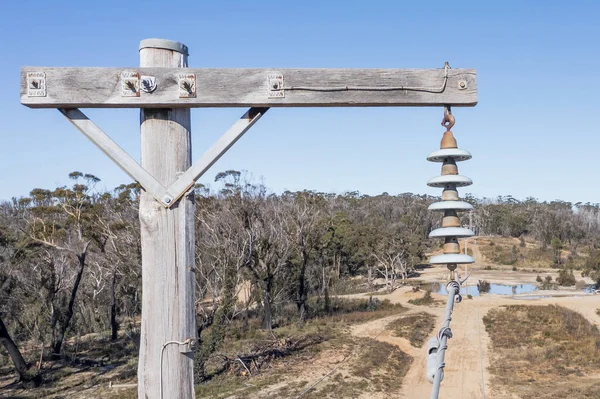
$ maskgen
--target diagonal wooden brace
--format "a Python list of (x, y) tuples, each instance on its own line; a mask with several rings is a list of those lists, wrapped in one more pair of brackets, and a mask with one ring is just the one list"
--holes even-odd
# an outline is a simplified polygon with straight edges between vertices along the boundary
[(165, 198), (166, 191), (165, 187), (161, 184), (103, 131), (78, 109), (58, 109), (71, 123), (100, 149), (126, 173), (133, 179), (139, 183), (147, 192), (163, 205), (167, 205)]
[(196, 181), (236, 142), (266, 113), (269, 108), (264, 108), (252, 107), (244, 115), (213, 144), (202, 156), (167, 189), (166, 195), (172, 199), (167, 206), (170, 207), (180, 198), (193, 187)]
[(167, 189), (161, 184), (103, 131), (78, 109), (59, 109), (62, 114), (80, 131), (100, 149), (126, 173), (137, 182), (151, 195), (165, 207), (171, 207), (187, 192), (193, 187), (195, 183), (208, 169), (264, 115), (269, 108), (252, 107), (231, 127), (227, 130), (219, 140), (208, 150), (185, 172)]

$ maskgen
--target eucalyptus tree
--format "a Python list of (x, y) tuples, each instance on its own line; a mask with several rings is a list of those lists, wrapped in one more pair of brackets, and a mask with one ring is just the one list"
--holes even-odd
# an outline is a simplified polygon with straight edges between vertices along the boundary
[(92, 245), (98, 238), (92, 224), (98, 211), (93, 194), (94, 185), (100, 180), (96, 176), (74, 171), (68, 176), (75, 181), (72, 187), (59, 187), (54, 190), (34, 189), (26, 200), (28, 206), (24, 208), (22, 216), (26, 224), (24, 231), (25, 235), (23, 246), (35, 260), (39, 270), (38, 275), (41, 285), (46, 288), (49, 302), (52, 334), (51, 343), (52, 356), (57, 358), (60, 354), (65, 335), (71, 323), (74, 314), (76, 298), (86, 267), (86, 262)]
[(108, 192), (99, 195), (97, 201), (101, 206), (102, 212), (98, 212), (92, 223), (96, 232), (98, 250), (99, 254), (94, 261), (95, 270), (90, 271), (90, 279), (95, 285), (91, 291), (95, 295), (103, 288), (104, 294), (100, 303), (94, 302), (96, 312), (102, 313), (99, 308), (108, 307), (108, 316), (111, 333), (111, 340), (117, 340), (119, 327), (118, 316), (123, 313), (132, 318), (140, 313), (141, 281), (141, 246), (139, 222), (138, 216), (139, 198), (141, 188), (137, 182), (118, 186), (112, 194)]
[(290, 265), (289, 261), (293, 248), (293, 243), (286, 232), (287, 215), (281, 198), (275, 195), (267, 195), (266, 187), (261, 183), (254, 183), (246, 176), (237, 171), (226, 171), (217, 175), (215, 180), (223, 184), (221, 194), (226, 196), (231, 206), (231, 215), (245, 239), (244, 250), (249, 257), (243, 261), (244, 267), (255, 284), (259, 285), (260, 299), (260, 309), (262, 313), (262, 328), (271, 330), (273, 322), (273, 302), (278, 293), (277, 280), (284, 268)]
[(310, 263), (314, 261), (314, 256), (319, 245), (321, 235), (319, 222), (325, 210), (325, 199), (319, 194), (309, 191), (292, 193), (288, 191), (282, 195), (283, 205), (287, 215), (286, 232), (293, 243), (293, 251), (296, 255), (296, 261), (292, 260), (293, 273), (296, 281), (295, 298), (300, 323), (306, 320), (307, 314), (307, 299), (310, 289), (308, 276)]
[(281, 199), (276, 196), (263, 197), (259, 195), (251, 200), (254, 205), (251, 209), (246, 207), (243, 211), (246, 222), (245, 232), (248, 236), (252, 259), (247, 265), (251, 275), (260, 286), (261, 291), (262, 319), (262, 328), (271, 330), (273, 321), (273, 303), (275, 299), (277, 278), (284, 269), (290, 266), (290, 257), (293, 250), (293, 244), (286, 232), (286, 215), (281, 203)]
[[(15, 251), (15, 241), (5, 225), (0, 222), (0, 343), (6, 350), (14, 365), (15, 369), (23, 383), (24, 387), (38, 386), (41, 381), (38, 374), (29, 372), (29, 366), (23, 357), (18, 347), (5, 324), (3, 315), (9, 313), (14, 324), (18, 324), (18, 315), (27, 305), (24, 301), (26, 295), (22, 286), (14, 274), (14, 265), (10, 264)], [(8, 205), (3, 203), (3, 208)]]
[(228, 325), (235, 313), (239, 288), (245, 285), (241, 278), (241, 269), (247, 266), (251, 259), (249, 243), (242, 224), (236, 215), (240, 192), (240, 185), (230, 185), (227, 181), (228, 177), (236, 180), (240, 176), (232, 171), (228, 174), (218, 175), (217, 181), (225, 181), (223, 189), (219, 195), (213, 195), (199, 185), (196, 189), (196, 247), (197, 299), (199, 347), (195, 354), (195, 367), (197, 380), (201, 381), (206, 378), (206, 363), (214, 352), (219, 349), (225, 339)]

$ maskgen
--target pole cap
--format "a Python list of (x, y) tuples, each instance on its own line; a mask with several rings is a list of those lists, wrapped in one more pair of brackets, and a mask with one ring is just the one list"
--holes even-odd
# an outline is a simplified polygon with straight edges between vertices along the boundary
[(145, 39), (140, 42), (139, 50), (146, 48), (155, 48), (171, 50), (176, 51), (183, 54), (187, 57), (189, 55), (188, 51), (188, 47), (182, 43), (165, 39), (149, 38), (150, 39)]

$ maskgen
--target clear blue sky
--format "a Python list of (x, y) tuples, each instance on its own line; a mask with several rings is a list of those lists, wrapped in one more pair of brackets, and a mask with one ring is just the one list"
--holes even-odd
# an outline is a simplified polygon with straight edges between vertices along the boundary
[[(19, 67), (24, 66), (137, 66), (139, 40), (154, 37), (180, 41), (189, 46), (191, 67), (328, 67), (371, 68), (440, 68), (446, 60), (454, 67), (478, 69), (479, 104), (474, 108), (454, 108), (457, 123), (453, 130), (461, 147), (472, 152), (473, 160), (459, 164), (461, 173), (472, 178), (476, 184), (461, 191), (489, 197), (502, 195), (600, 203), (597, 160), (600, 149), (600, 1), (592, 1), (306, 1), (72, 1), (4, 1), (0, 18), (0, 121), (0, 165), (4, 171), (0, 186), (0, 200), (27, 194), (34, 187), (50, 188), (69, 183), (67, 174), (75, 169), (102, 178), (101, 188), (112, 188), (130, 179), (66, 121), (56, 110), (34, 110), (19, 104)], [(439, 189), (428, 188), (425, 181), (439, 173), (439, 165), (425, 162), (426, 155), (440, 146), (442, 109), (436, 108), (290, 108), (270, 110), (213, 168), (201, 182), (209, 183), (217, 172), (229, 169), (246, 170), (263, 179), (273, 191), (311, 189), (330, 192), (358, 191), (368, 194), (413, 192), (439, 195)], [(196, 159), (244, 112), (240, 109), (204, 109), (192, 111), (193, 151)], [(87, 112), (90, 117), (136, 158), (139, 154), (139, 111), (106, 109)]]

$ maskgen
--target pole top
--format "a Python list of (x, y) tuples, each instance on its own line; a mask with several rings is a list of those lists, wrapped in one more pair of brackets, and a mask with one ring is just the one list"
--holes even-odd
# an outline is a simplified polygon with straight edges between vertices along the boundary
[(183, 54), (187, 57), (189, 55), (188, 51), (188, 47), (182, 43), (165, 39), (149, 38), (150, 39), (145, 39), (140, 42), (139, 50), (146, 48), (155, 48), (171, 50), (176, 51)]

